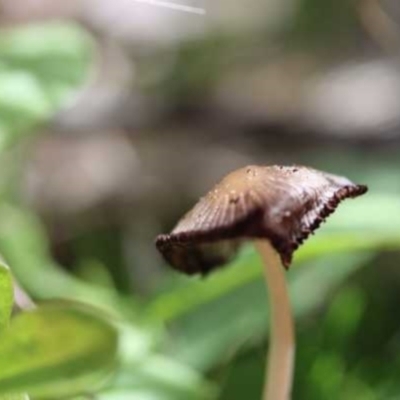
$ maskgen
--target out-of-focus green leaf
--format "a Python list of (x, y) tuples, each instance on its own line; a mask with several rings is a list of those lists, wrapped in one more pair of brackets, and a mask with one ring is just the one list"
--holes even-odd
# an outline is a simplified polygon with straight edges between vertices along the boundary
[(29, 400), (29, 396), (26, 394), (15, 394), (11, 395), (0, 395), (0, 400)]
[(17, 280), (30, 294), (39, 299), (60, 298), (72, 299), (95, 305), (118, 313), (120, 303), (116, 294), (111, 289), (96, 287), (73, 277), (59, 267), (52, 259), (49, 251), (47, 238), (42, 226), (37, 218), (29, 212), (4, 204), (0, 206), (0, 252), (12, 267)]
[(9, 327), (0, 337), (0, 393), (7, 394), (26, 392), (33, 396), (42, 397), (57, 397), (81, 392), (89, 389), (98, 384), (108, 375), (115, 364), (117, 349), (117, 334), (115, 329), (103, 318), (95, 314), (93, 310), (78, 305), (66, 304), (46, 304), (33, 311), (22, 313), (13, 319)]
[(11, 314), (13, 303), (13, 287), (11, 274), (8, 268), (4, 263), (0, 261), (0, 332), (7, 326)]
[(30, 74), (26, 72), (16, 71), (0, 71), (0, 86), (1, 90), (0, 95), (0, 109), (2, 112), (3, 116), (9, 112), (10, 119), (17, 118), (17, 113), (27, 116), (28, 121), (46, 117), (51, 110), (51, 106), (42, 90), (38, 81)]
[[(240, 349), (257, 345), (266, 337), (269, 325), (269, 316), (268, 301), (265, 286), (261, 279), (248, 284), (197, 309), (175, 321), (173, 326), (176, 332), (175, 337), (175, 344), (170, 351), (182, 361), (202, 370), (206, 370), (222, 360), (228, 359)], [(323, 304), (327, 295), (361, 267), (369, 258), (369, 254), (342, 255), (312, 263), (306, 268), (299, 268), (290, 272), (288, 276), (288, 282), (293, 312), (296, 319), (306, 316)]]
[(296, 15), (294, 16), (289, 37), (290, 41), (305, 46), (315, 45), (322, 46), (339, 46), (344, 41), (348, 42), (353, 36), (357, 23), (356, 10), (352, 7), (353, 3), (349, 0), (342, 0), (338, 1), (332, 0), (327, 0), (322, 3), (316, 0), (300, 0), (296, 6)]
[(47, 24), (33, 25), (15, 29), (3, 29), (0, 36), (0, 150), (13, 143), (23, 134), (32, 133), (32, 128), (48, 119), (85, 79), (93, 52), (93, 45), (87, 34), (77, 26), (71, 24), (49, 23)]
[(215, 387), (206, 381), (196, 372), (189, 367), (165, 357), (157, 355), (152, 355), (141, 362), (137, 364), (125, 365), (116, 376), (109, 388), (103, 391), (99, 394), (99, 398), (104, 400), (119, 399), (138, 399), (142, 400), (146, 399), (163, 400), (200, 400), (215, 399), (217, 393)]
[(156, 353), (155, 342), (155, 335), (138, 329), (130, 325), (121, 325), (119, 331), (120, 335), (119, 346), (119, 368), (113, 378), (104, 389), (96, 394), (96, 398), (105, 399), (128, 399), (193, 400), (204, 400), (215, 399), (216, 389), (214, 385), (204, 379), (200, 374), (191, 367), (176, 361), (174, 357), (167, 357)]
[(344, 360), (337, 354), (331, 352), (327, 352), (320, 356), (319, 356), (310, 372), (310, 379), (315, 386), (321, 398), (333, 400), (336, 396), (332, 395), (338, 391), (345, 375), (345, 369)]
[(363, 314), (366, 310), (366, 302), (365, 295), (360, 288), (346, 288), (333, 298), (329, 308), (326, 313), (322, 326), (322, 329), (327, 332), (325, 340), (329, 342), (336, 349), (340, 346), (344, 346), (347, 341), (353, 336), (360, 323)]

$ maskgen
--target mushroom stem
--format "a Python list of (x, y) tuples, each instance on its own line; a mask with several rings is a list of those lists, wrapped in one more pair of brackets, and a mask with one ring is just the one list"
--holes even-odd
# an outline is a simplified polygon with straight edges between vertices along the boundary
[(264, 386), (263, 400), (290, 400), (293, 375), (295, 340), (293, 322), (290, 304), (284, 271), (279, 256), (267, 240), (256, 240), (255, 245), (257, 250), (261, 256), (264, 264), (264, 271), (268, 293), (270, 306), (270, 346)]

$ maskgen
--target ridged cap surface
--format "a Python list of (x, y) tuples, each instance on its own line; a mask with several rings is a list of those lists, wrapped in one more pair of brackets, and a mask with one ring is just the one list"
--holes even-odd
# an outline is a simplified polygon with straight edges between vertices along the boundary
[(360, 196), (367, 191), (367, 186), (354, 184), (346, 178), (326, 173), (303, 166), (249, 166), (235, 171), (228, 175), (194, 206), (178, 223), (170, 234), (160, 235), (156, 238), (156, 246), (167, 262), (176, 269), (188, 274), (205, 274), (229, 261), (235, 254), (242, 240), (254, 238), (267, 238), (279, 254), (285, 268), (290, 265), (294, 251), (336, 208), (343, 199)]

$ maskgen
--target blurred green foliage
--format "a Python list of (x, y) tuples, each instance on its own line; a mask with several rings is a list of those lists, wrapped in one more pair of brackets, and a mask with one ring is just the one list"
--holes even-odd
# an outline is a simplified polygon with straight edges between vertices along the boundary
[[(104, 285), (86, 281), (68, 272), (52, 258), (47, 234), (38, 216), (23, 205), (23, 201), (3, 188), (4, 196), (0, 201), (0, 251), (17, 281), (39, 304), (36, 309), (16, 312), (9, 322), (13, 303), (11, 271), (0, 263), (0, 400), (35, 398), (57, 398), (115, 400), (195, 400), (260, 398), (268, 328), (268, 307), (258, 257), (250, 246), (245, 248), (231, 266), (205, 279), (166, 275), (164, 287), (147, 297), (119, 292), (112, 284)], [(357, 201), (344, 204), (322, 229), (296, 253), (294, 266), (288, 274), (290, 292), (297, 323), (299, 340), (294, 398), (313, 400), (328, 399), (355, 400), (394, 399), (400, 397), (400, 350), (399, 346), (400, 322), (396, 317), (400, 277), (389, 261), (398, 267), (400, 243), (400, 201), (398, 193), (383, 190), (381, 175), (366, 167), (365, 180), (372, 182), (372, 193)], [(91, 40), (76, 26), (51, 24), (4, 32), (0, 38), (0, 152), (13, 151), (58, 109), (87, 77), (93, 52)], [(81, 252), (83, 259), (88, 249)], [(186, 80), (182, 91), (186, 93)]]
[(16, 29), (3, 30), (0, 39), (0, 151), (17, 140), (20, 136), (33, 133), (33, 128), (50, 118), (58, 108), (61, 102), (65, 102), (73, 92), (83, 81), (88, 71), (93, 52), (93, 45), (89, 37), (74, 25), (63, 25), (55, 24), (37, 25)]
[(0, 393), (13, 393), (28, 392), (31, 396), (55, 398), (82, 392), (93, 386), (93, 382), (98, 383), (100, 372), (109, 373), (115, 362), (117, 341), (116, 330), (107, 322), (102, 320), (98, 313), (94, 315), (88, 310), (69, 303), (62, 305), (51, 304), (41, 305), (38, 309), (21, 313), (12, 319), (10, 326), (0, 335), (0, 352), (2, 356), (0, 362)]
[(312, 46), (327, 47), (327, 45), (335, 45), (349, 46), (349, 40), (356, 29), (358, 24), (357, 9), (357, 2), (350, 0), (328, 0), (322, 3), (317, 0), (299, 0), (293, 23), (290, 32), (292, 41), (303, 46)]
[(7, 327), (11, 313), (13, 302), (13, 287), (11, 274), (9, 268), (4, 264), (0, 262), (0, 294), (1, 292), (0, 300), (0, 332), (6, 327)]

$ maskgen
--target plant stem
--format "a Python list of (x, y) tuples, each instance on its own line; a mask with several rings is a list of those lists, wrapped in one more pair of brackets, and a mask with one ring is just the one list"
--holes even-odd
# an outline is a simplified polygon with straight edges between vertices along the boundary
[(284, 269), (281, 263), (279, 256), (267, 240), (257, 240), (255, 243), (256, 248), (260, 254), (264, 264), (264, 271), (269, 299), (270, 309), (270, 346), (264, 386), (263, 400), (290, 400), (293, 375), (295, 342), (293, 322), (289, 298), (288, 295)]

